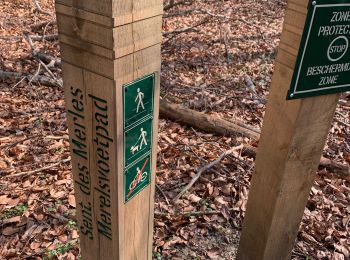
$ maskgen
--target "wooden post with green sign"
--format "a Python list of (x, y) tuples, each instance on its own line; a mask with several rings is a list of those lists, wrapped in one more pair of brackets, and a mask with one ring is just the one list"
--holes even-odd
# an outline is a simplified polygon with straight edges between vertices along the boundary
[(68, 123), (71, 147), (72, 167), (77, 205), (76, 212), (79, 227), (82, 256), (83, 260), (152, 259), (153, 216), (159, 93), (161, 25), (162, 21), (162, 0), (109, 0), (105, 1), (95, 0), (56, 0), (56, 10), (62, 60)]
[(275, 66), (275, 70), (269, 97), (256, 163), (256, 169), (253, 176), (241, 238), (238, 255), (238, 259), (244, 260), (248, 259), (253, 260), (261, 259), (268, 260), (275, 260), (290, 259), (298, 229), (316, 172), (328, 132), (330, 128), (339, 95), (335, 93), (349, 90), (350, 86), (350, 52), (349, 48), (350, 32), (350, 0), (318, 0), (314, 1), (302, 0), (289, 0), (285, 16), (284, 26)]

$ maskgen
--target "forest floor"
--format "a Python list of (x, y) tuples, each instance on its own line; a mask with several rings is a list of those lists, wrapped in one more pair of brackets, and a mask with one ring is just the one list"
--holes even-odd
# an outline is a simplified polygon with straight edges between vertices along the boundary
[[(80, 254), (77, 226), (74, 218), (75, 202), (69, 155), (69, 147), (63, 88), (41, 84), (34, 80), (30, 82), (23, 74), (16, 79), (0, 77), (0, 259), (78, 259)], [(164, 38), (162, 52), (161, 96), (189, 108), (233, 121), (244, 123), (258, 129), (262, 126), (265, 104), (259, 100), (267, 100), (274, 62), (281, 32), (286, 1), (246, 1), (234, 0), (220, 1), (206, 0), (167, 9), (163, 23)], [(243, 143), (257, 146), (254, 141), (239, 135), (226, 137), (200, 131), (169, 120), (160, 119), (157, 169), (155, 207), (156, 212), (171, 213), (166, 216), (156, 215), (154, 233), (154, 259), (234, 259), (247, 201), (251, 176), (254, 170), (254, 159), (239, 152), (226, 157), (221, 163), (203, 174), (201, 179), (175, 204), (171, 201), (189, 181), (200, 167), (216, 159), (226, 150)], [(342, 178), (321, 168), (318, 173), (306, 208), (292, 255), (293, 259), (349, 259), (350, 243), (350, 180), (346, 177)], [(3, 0), (0, 4), (0, 71), (36, 74), (51, 77), (33, 56), (29, 45), (23, 36), (26, 32), (37, 36), (58, 34), (54, 22), (39, 28), (32, 28), (35, 23), (55, 21), (53, 0), (41, 0), (41, 8), (50, 14), (37, 11), (31, 0)], [(350, 162), (350, 130), (349, 125), (350, 95), (343, 93), (323, 154), (327, 158), (346, 164)], [(39, 38), (33, 45), (41, 52), (59, 58), (59, 43), (53, 39), (43, 40)], [(258, 100), (246, 86), (245, 79), (247, 75), (255, 83)], [(50, 66), (53, 77), (61, 78), (61, 69), (57, 66)], [(217, 211), (221, 213), (208, 215), (200, 213), (208, 210)], [(177, 33), (176, 29), (193, 27), (185, 32)], [(184, 212), (200, 212), (197, 214), (184, 214)]]

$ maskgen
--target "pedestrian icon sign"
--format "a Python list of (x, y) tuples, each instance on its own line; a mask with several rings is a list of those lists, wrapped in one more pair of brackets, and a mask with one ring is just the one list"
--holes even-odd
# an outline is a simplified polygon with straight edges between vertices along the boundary
[(140, 120), (145, 117), (153, 114), (153, 103), (154, 91), (155, 79), (154, 74), (144, 77), (129, 84), (124, 85), (123, 90), (124, 114), (124, 127), (127, 128), (134, 124)]
[(143, 120), (138, 124), (126, 130), (124, 134), (124, 142), (125, 150), (124, 158), (126, 167), (139, 158), (151, 150), (152, 134), (152, 117), (148, 117), (144, 120)]

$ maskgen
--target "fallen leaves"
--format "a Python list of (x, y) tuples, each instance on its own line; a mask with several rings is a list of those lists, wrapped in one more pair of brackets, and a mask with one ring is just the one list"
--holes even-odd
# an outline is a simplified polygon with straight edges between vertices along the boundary
[(76, 203), (75, 196), (70, 194), (69, 196), (68, 194), (68, 202), (71, 207), (75, 208), (76, 207)]
[[(191, 6), (177, 7), (171, 12), (183, 11), (189, 8), (201, 8), (215, 14), (230, 17), (228, 22), (216, 17), (192, 31), (166, 40), (162, 50), (162, 95), (204, 113), (214, 113), (221, 117), (250, 125), (255, 128), (261, 128), (265, 106), (254, 98), (266, 98), (272, 75), (274, 58), (281, 30), (283, 10), (286, 1), (216, 1), (206, 2), (196, 1)], [(188, 182), (199, 167), (216, 159), (223, 151), (242, 143), (253, 143), (248, 139), (240, 136), (222, 137), (187, 128), (175, 122), (160, 120), (159, 147), (156, 180), (164, 193), (156, 192), (155, 209), (164, 215), (155, 218), (154, 247), (155, 256), (161, 259), (234, 259), (243, 217), (246, 207), (251, 176), (254, 164), (251, 157), (236, 152), (204, 174), (176, 205), (165, 202), (164, 196), (172, 200)], [(75, 221), (70, 218), (76, 206), (69, 163), (43, 171), (38, 175), (29, 174), (8, 180), (0, 179), (0, 223), (3, 236), (0, 241), (0, 258), (39, 257), (51, 256), (63, 259), (76, 259), (79, 254), (79, 245), (75, 242), (79, 237)], [(0, 80), (0, 131), (0, 172), (2, 176), (39, 169), (68, 157), (67, 128), (63, 92), (53, 88), (22, 83), (14, 87), (17, 82)], [(349, 259), (349, 242), (350, 218), (349, 199), (350, 193), (349, 180), (340, 180), (325, 171), (318, 176), (311, 193), (301, 226), (293, 257), (324, 259)], [(6, 1), (0, 7), (0, 19), (5, 20), (0, 29), (2, 35), (22, 35), (22, 30), (47, 19), (33, 12), (32, 0), (21, 1)], [(35, 73), (37, 69), (36, 61), (28, 58), (29, 49), (25, 41), (5, 41), (0, 39), (1, 70)], [(350, 162), (349, 132), (344, 124), (337, 122), (333, 125), (324, 155), (333, 160)], [(165, 19), (162, 23), (167, 32), (184, 25), (191, 25), (203, 19), (203, 13), (192, 13)], [(57, 45), (48, 44), (44, 41), (37, 43), (39, 47), (59, 57)], [(41, 1), (43, 9), (53, 12), (54, 0)], [(248, 75), (254, 86), (254, 91), (247, 91), (245, 79)], [(45, 28), (47, 35), (57, 33), (56, 27), (51, 25)], [(344, 114), (348, 115), (348, 96), (344, 94)], [(44, 25), (33, 33), (43, 34)], [(349, 118), (340, 118), (346, 123)]]

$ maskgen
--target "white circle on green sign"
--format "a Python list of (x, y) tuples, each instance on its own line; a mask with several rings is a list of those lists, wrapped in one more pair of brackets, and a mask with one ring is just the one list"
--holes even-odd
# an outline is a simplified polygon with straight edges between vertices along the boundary
[[(349, 42), (346, 36), (340, 36), (336, 38), (330, 43), (330, 44), (327, 51), (327, 57), (330, 61), (335, 62), (341, 59), (347, 52), (349, 46)], [(341, 55), (337, 57), (332, 57), (332, 55), (330, 55), (335, 53)], [(339, 44), (339, 42), (341, 43), (343, 44)]]

